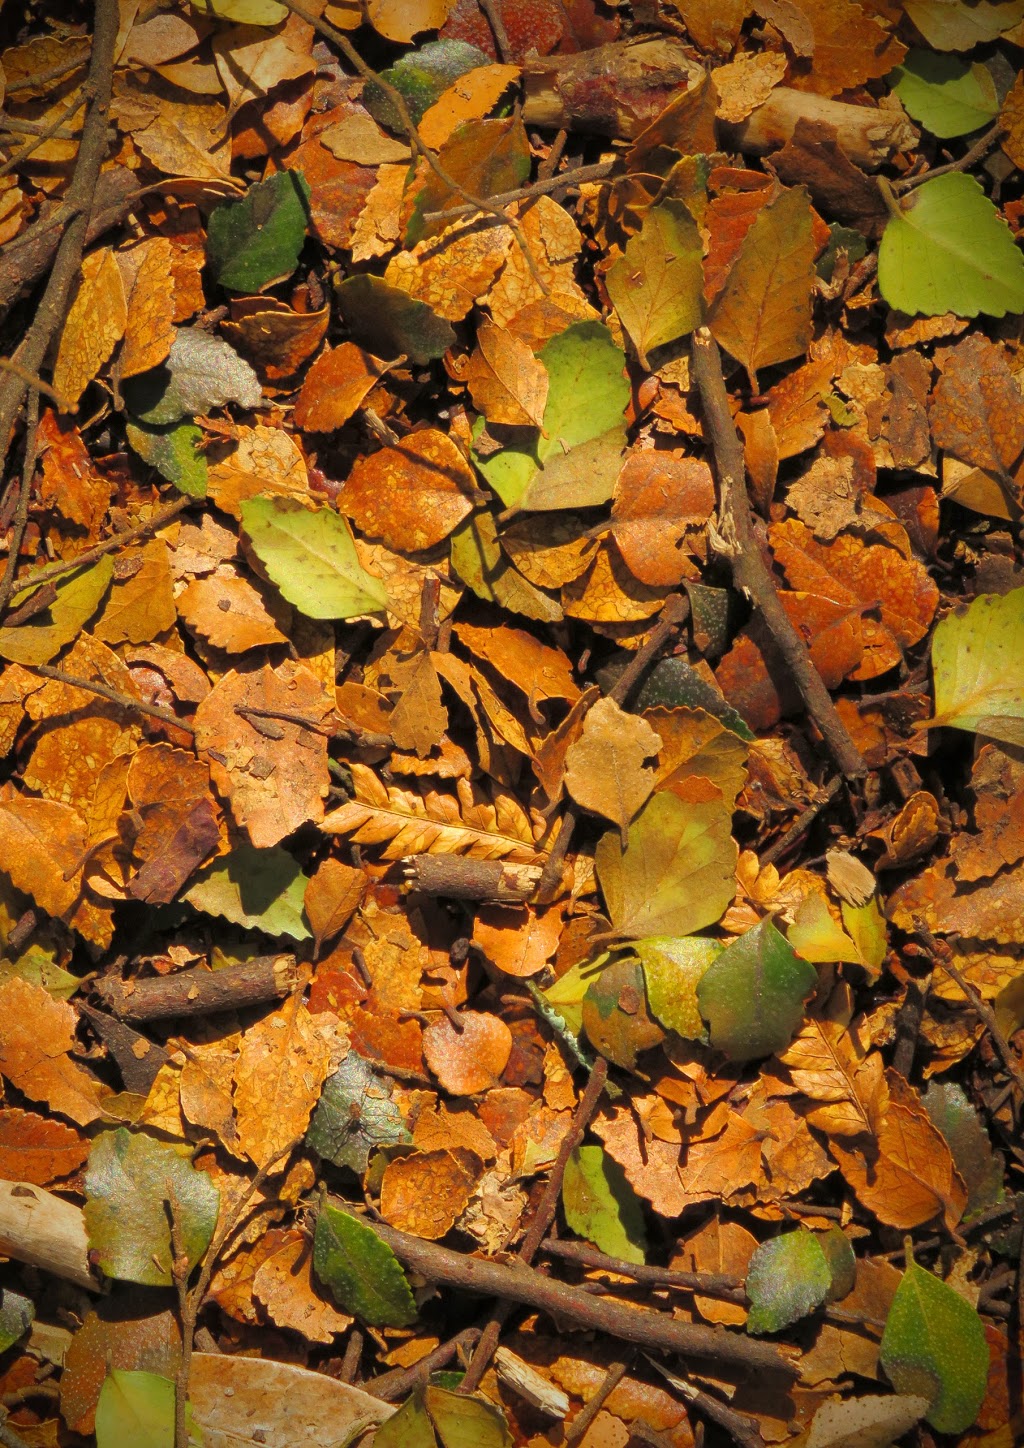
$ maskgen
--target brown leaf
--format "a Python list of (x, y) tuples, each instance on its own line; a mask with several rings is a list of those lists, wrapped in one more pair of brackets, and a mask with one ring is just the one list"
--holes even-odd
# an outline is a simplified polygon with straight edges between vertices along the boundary
[(389, 1224), (413, 1235), (430, 1240), (438, 1240), (447, 1234), (465, 1208), (482, 1169), (482, 1164), (473, 1152), (460, 1146), (450, 1150), (420, 1151), (390, 1162), (384, 1172), (380, 1190), (380, 1213)]
[(137, 375), (165, 361), (174, 340), (174, 283), (172, 271), (172, 245), (167, 237), (152, 237), (129, 249), (118, 250), (114, 255), (121, 274), (124, 294), (127, 299), (125, 338), (119, 360), (120, 377), (125, 378)]
[(717, 341), (747, 369), (753, 390), (757, 392), (757, 370), (804, 354), (809, 344), (815, 249), (811, 228), (811, 209), (806, 190), (796, 188), (785, 190), (760, 210), (743, 238), (739, 253), (711, 310), (708, 323)]
[(538, 910), (528, 906), (524, 917), (521, 908), (484, 904), (478, 909), (473, 928), (473, 940), (495, 966), (506, 974), (519, 978), (530, 977), (543, 969), (556, 950), (564, 923), (561, 910), (556, 907)]
[(441, 688), (437, 672), (428, 652), (422, 651), (414, 656), (406, 667), (392, 669), (393, 680), (403, 691), (389, 718), (389, 731), (399, 749), (415, 752), (421, 759), (426, 758), (441, 741), (448, 727), (448, 714), (442, 703)]
[(283, 429), (260, 425), (238, 429), (238, 444), (231, 454), (209, 466), (207, 491), (218, 507), (240, 519), (242, 501), (258, 495), (309, 498), (309, 483), (305, 462), (295, 442)]
[(0, 854), (4, 861), (4, 869), (14, 886), (30, 896), (40, 908), (55, 917), (62, 917), (73, 908), (81, 889), (81, 870), (87, 839), (83, 821), (73, 808), (58, 801), (13, 795), (0, 799)]
[(67, 1124), (16, 1108), (0, 1110), (0, 1175), (9, 1180), (29, 1182), (44, 1187), (75, 1172), (88, 1158), (89, 1142)]
[(132, 853), (140, 868), (127, 885), (127, 896), (154, 904), (171, 902), (197, 867), (213, 852), (220, 840), (220, 811), (212, 798), (208, 766), (187, 753), (162, 743), (143, 746), (134, 756), (128, 769), (127, 787), (140, 828), (133, 832)]
[(176, 599), (177, 612), (189, 629), (215, 647), (235, 654), (271, 644), (288, 642), (261, 596), (248, 580), (239, 576), (233, 569), (224, 568), (207, 577), (191, 582)]
[(162, 539), (154, 539), (138, 548), (125, 550), (120, 556), (121, 576), (115, 570), (114, 581), (102, 612), (93, 627), (94, 636), (111, 645), (126, 643), (138, 644), (149, 642), (174, 625), (176, 615), (169, 566), (169, 551)]
[(610, 698), (602, 698), (593, 705), (584, 720), (581, 736), (566, 752), (565, 787), (579, 805), (609, 819), (624, 830), (652, 793), (655, 775), (654, 767), (645, 767), (645, 761), (656, 755), (661, 745), (661, 739), (641, 716), (626, 713)]
[(280, 1007), (244, 1032), (234, 1071), (234, 1100), (240, 1144), (258, 1166), (268, 1166), (283, 1150), (300, 1142), (331, 1066), (331, 1046), (297, 995), (290, 996)]
[(541, 427), (548, 390), (548, 376), (545, 368), (527, 344), (503, 329), (485, 320), (477, 333), (477, 347), (459, 376), (468, 387), (474, 403), (491, 424)]
[(92, 1076), (70, 1059), (78, 1017), (73, 1007), (50, 996), (46, 990), (14, 975), (0, 984), (0, 1074), (29, 1100), (43, 1103), (82, 1127), (104, 1118), (103, 1098), (110, 1093)]
[(715, 490), (708, 463), (671, 454), (647, 450), (630, 454), (617, 479), (611, 517), (615, 540), (628, 567), (641, 583), (659, 587), (671, 587), (692, 574), (686, 554), (680, 545), (690, 527), (706, 524), (715, 506)]
[(252, 1296), (266, 1311), (269, 1317), (278, 1327), (298, 1332), (311, 1343), (331, 1344), (335, 1337), (352, 1325), (353, 1318), (342, 1312), (323, 1294), (312, 1275), (313, 1254), (307, 1239), (300, 1233), (293, 1234), (259, 1264), (252, 1278)]
[(341, 932), (359, 905), (366, 887), (366, 878), (363, 872), (329, 857), (321, 862), (309, 880), (304, 892), (304, 909), (313, 931), (315, 942), (318, 948), (328, 939)]
[(320, 356), (307, 373), (295, 403), (294, 419), (300, 428), (318, 432), (329, 432), (341, 427), (355, 413), (387, 368), (387, 364), (350, 342), (346, 342)]
[(423, 1035), (423, 1058), (444, 1089), (454, 1095), (473, 1095), (497, 1086), (508, 1062), (512, 1047), (512, 1036), (506, 1024), (496, 1016), (469, 1011), (459, 1013), (459, 1030), (446, 1018), (428, 1027)]
[(557, 699), (573, 702), (581, 696), (569, 660), (561, 651), (542, 643), (531, 634), (504, 621), (497, 625), (482, 627), (459, 620), (454, 627), (455, 635), (475, 657), (485, 661), (493, 667), (500, 679), (515, 685), (531, 701)]
[(388, 447), (356, 462), (340, 496), (339, 507), (363, 531), (380, 538), (391, 548), (419, 553), (442, 540), (472, 511), (472, 500), (477, 490), (473, 472), (455, 444), (442, 432), (430, 429), (410, 435), (395, 447)]
[(846, 1139), (870, 1136), (883, 1115), (889, 1097), (883, 1077), (883, 1064), (879, 1053), (870, 1054), (858, 1031), (837, 1021), (810, 1017), (804, 1024), (791, 1044), (779, 1057), (795, 1085), (815, 1104), (804, 1108), (809, 1123), (831, 1136)]
[(935, 443), (963, 461), (1005, 477), (1012, 471), (1024, 448), (1024, 398), (1002, 348), (979, 334), (971, 334), (952, 348), (942, 349), (937, 358), (942, 372), (933, 394), (930, 419)]
[[(796, 62), (790, 81), (795, 88), (814, 92), (823, 96), (834, 96), (886, 75), (897, 65), (906, 53), (906, 47), (892, 36), (879, 15), (868, 13), (852, 0), (800, 0), (799, 13), (811, 28), (811, 50), (806, 60)], [(774, 14), (766, 12), (769, 19), (775, 21)]]

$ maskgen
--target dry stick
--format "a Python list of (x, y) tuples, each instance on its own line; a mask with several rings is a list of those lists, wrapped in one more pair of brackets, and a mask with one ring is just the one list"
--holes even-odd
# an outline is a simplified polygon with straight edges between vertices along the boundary
[(604, 1404), (626, 1373), (626, 1364), (621, 1362), (614, 1362), (609, 1366), (599, 1387), (574, 1418), (566, 1433), (564, 1440), (564, 1448), (574, 1448), (583, 1438)]
[(7, 372), (21, 379), (29, 390), (40, 393), (48, 397), (64, 412), (77, 413), (77, 406), (71, 404), (67, 398), (53, 387), (11, 359), (0, 357), (0, 371)]
[(748, 1302), (741, 1278), (726, 1274), (712, 1274), (690, 1273), (673, 1269), (632, 1263), (609, 1256), (583, 1242), (548, 1240), (542, 1247), (543, 1254), (574, 1262), (587, 1269), (608, 1271), (618, 1276), (626, 1276), (644, 1285), (671, 1287), (742, 1305)]
[(61, 670), (45, 664), (25, 664), (24, 668), (45, 678), (93, 693), (117, 705), (126, 711), (144, 714), (194, 735), (194, 726), (185, 720), (180, 719), (169, 710), (137, 700), (103, 683), (68, 674)]
[[(554, 176), (540, 178), (532, 184), (510, 191), (497, 194), (489, 198), (492, 206), (499, 207), (557, 192), (565, 188), (578, 187), (585, 183), (606, 179), (613, 171), (618, 163), (614, 160), (571, 169)], [(424, 222), (429, 224), (441, 220), (453, 220), (473, 214), (476, 208), (468, 204), (424, 214)]]
[(379, 86), (393, 107), (414, 151), (423, 158), (444, 186), (465, 200), (472, 210), (495, 216), (510, 228), (523, 254), (534, 280), (545, 296), (551, 291), (539, 270), (519, 221), (486, 198), (476, 195), (455, 179), (442, 164), (437, 155), (422, 139), (401, 92), (377, 72), (362, 58), (344, 33), (298, 4), (296, 0), (280, 0), (284, 5), (336, 46), (363, 78)]
[(512, 51), (501, 11), (497, 0), (478, 0), (479, 7), (487, 19), (493, 34), (496, 46), (498, 60), (506, 63), (511, 59)]
[(901, 194), (941, 175), (969, 170), (988, 153), (1008, 128), (1002, 121), (997, 121), (960, 159), (928, 170), (918, 175), (904, 178), (891, 184), (892, 191), (897, 194)]
[(480, 1329), (471, 1326), (439, 1346), (408, 1368), (393, 1370), (362, 1384), (365, 1390), (383, 1401), (390, 1402), (403, 1398), (412, 1391), (434, 1371), (447, 1365), (463, 1348), (471, 1349), (479, 1339)]
[(702, 402), (704, 421), (715, 463), (720, 493), (717, 526), (711, 530), (712, 545), (729, 560), (735, 587), (750, 600), (776, 644), (837, 766), (847, 778), (862, 778), (868, 767), (840, 718), (802, 639), (782, 605), (756, 539), (746, 483), (743, 450), (731, 417), (719, 350), (708, 328), (702, 326), (694, 335), (692, 351), (695, 377)]
[(628, 1305), (610, 1296), (597, 1296), (547, 1277), (518, 1263), (509, 1265), (460, 1253), (372, 1220), (347, 1201), (332, 1197), (330, 1204), (354, 1216), (387, 1244), (401, 1261), (431, 1281), (489, 1297), (508, 1299), (622, 1340), (671, 1353), (737, 1364), (752, 1371), (770, 1371), (794, 1377), (797, 1369), (774, 1345), (722, 1329), (686, 1322), (662, 1313)]
[[(676, 594), (667, 600), (660, 617), (647, 640), (636, 653), (607, 696), (620, 706), (624, 705), (633, 689), (653, 660), (686, 620), (689, 612), (689, 602), (685, 596)], [(546, 904), (553, 896), (561, 880), (562, 868), (578, 822), (580, 811), (574, 800), (570, 798), (563, 813), (559, 832), (549, 854), (536, 890), (536, 901)]]
[(148, 533), (158, 531), (193, 504), (195, 499), (183, 495), (165, 509), (122, 533), (113, 535), (102, 543), (73, 558), (44, 567), (19, 581), (19, 590), (30, 588), (83, 567), (114, 551), (127, 546)]
[[(599, 1056), (593, 1066), (586, 1086), (560, 1148), (539, 1205), (519, 1250), (518, 1261), (527, 1267), (531, 1265), (556, 1214), (565, 1172), (572, 1152), (580, 1143), (596, 1111), (607, 1082), (608, 1062)], [(511, 1311), (511, 1303), (503, 1300), (492, 1310), (458, 1391), (465, 1393), (473, 1392), (479, 1384), (497, 1347), (501, 1330)]]
[(65, 121), (78, 111), (91, 96), (87, 85), (78, 89), (66, 106), (48, 125), (36, 129), (29, 140), (5, 162), (0, 167), (0, 177), (6, 176), (15, 170), (37, 150), (44, 141), (53, 137), (60, 131)]
[[(93, 44), (85, 90), (93, 97), (85, 118), (75, 168), (64, 201), (77, 212), (70, 220), (58, 246), (49, 280), (33, 321), (14, 359), (26, 372), (37, 374), (53, 341), (64, 324), (73, 283), (79, 273), (94, 191), (108, 144), (107, 119), (111, 94), (115, 43), (119, 25), (118, 0), (96, 0)], [(22, 378), (8, 373), (0, 381), (0, 458), (5, 460), (14, 426), (28, 389)]]
[(779, 839), (760, 856), (761, 867), (775, 863), (805, 834), (818, 816), (832, 801), (841, 789), (843, 781), (841, 776), (835, 776), (824, 787), (820, 798), (804, 809), (785, 831)]
[(32, 482), (37, 456), (37, 440), (39, 405), (39, 393), (34, 388), (29, 395), (25, 441), (25, 450), (20, 489), (13, 524), (8, 559), (0, 585), (0, 620), (5, 615), (14, 587), (18, 560), (28, 524)]

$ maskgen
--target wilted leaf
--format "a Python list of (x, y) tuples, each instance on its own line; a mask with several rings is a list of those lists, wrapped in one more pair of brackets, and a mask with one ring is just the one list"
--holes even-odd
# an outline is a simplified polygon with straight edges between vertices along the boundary
[(85, 1218), (91, 1253), (106, 1276), (148, 1285), (171, 1286), (174, 1246), (170, 1222), (175, 1221), (179, 1241), (190, 1268), (200, 1260), (210, 1242), (217, 1219), (219, 1194), (208, 1175), (190, 1166), (189, 1153), (145, 1135), (122, 1129), (104, 1133), (94, 1140), (85, 1177)]
[(925, 1419), (940, 1433), (962, 1433), (971, 1426), (984, 1397), (990, 1360), (982, 1323), (976, 1311), (952, 1288), (911, 1261), (892, 1302), (880, 1347), (880, 1362), (898, 1392), (926, 1397), (931, 1403)]
[[(63, 1123), (16, 1108), (0, 1109), (0, 1177), (10, 1180), (25, 1181), (44, 1186), (62, 1177), (70, 1176), (88, 1157), (88, 1142), (77, 1132)], [(6, 1059), (0, 1059), (0, 1066), (6, 1075)], [(0, 986), (0, 999), (4, 998)]]
[(214, 279), (226, 289), (248, 293), (257, 292), (292, 275), (305, 237), (309, 187), (300, 171), (283, 170), (254, 185), (238, 201), (227, 201), (214, 208), (209, 217), (207, 252)]
[(708, 1022), (712, 1045), (735, 1060), (743, 1061), (784, 1049), (792, 1039), (803, 1012), (803, 1004), (817, 983), (817, 971), (795, 954), (770, 919), (766, 919), (731, 944), (713, 962), (697, 986), (697, 997), (701, 1013)]
[(309, 618), (349, 618), (362, 613), (375, 612), (386, 606), (388, 593), (380, 580), (367, 573), (358, 561), (348, 524), (329, 508), (310, 511), (290, 498), (256, 497), (242, 503), (242, 524), (258, 558), (285, 598)]
[(328, 1039), (318, 1031), (315, 1020), (294, 992), (283, 1004), (245, 1031), (233, 1074), (233, 1097), (240, 1145), (260, 1168), (276, 1163), (283, 1169), (282, 1152), (304, 1136), (331, 1064), (331, 1051)]
[(372, 275), (361, 274), (346, 279), (336, 286), (336, 298), (342, 314), (351, 331), (354, 342), (376, 356), (391, 360), (403, 355), (416, 365), (423, 365), (440, 356), (455, 343), (455, 334), (450, 325), (426, 303)]
[(385, 1168), (380, 1187), (380, 1211), (385, 1220), (398, 1229), (427, 1240), (438, 1240), (448, 1233), (465, 1210), (482, 1169), (480, 1159), (469, 1149), (458, 1146), (394, 1158)]
[(964, 612), (950, 614), (937, 625), (932, 641), (932, 660), (935, 688), (935, 714), (926, 727), (946, 725), (986, 735), (1013, 744), (1024, 744), (1024, 587), (1001, 596), (986, 594), (976, 598)]
[(370, 1151), (382, 1146), (411, 1143), (412, 1139), (392, 1098), (392, 1084), (357, 1052), (351, 1049), (338, 1069), (325, 1083), (306, 1135), (307, 1144), (337, 1167), (348, 1167), (359, 1175), (367, 1169)]
[(416, 1319), (416, 1306), (405, 1275), (395, 1255), (370, 1228), (348, 1213), (323, 1203), (317, 1216), (313, 1250), (315, 1273), (343, 1309), (371, 1326), (404, 1327)]
[(731, 817), (720, 801), (689, 803), (666, 791), (655, 796), (629, 828), (625, 849), (617, 833), (604, 834), (595, 851), (595, 868), (617, 936), (639, 938), (654, 935), (688, 935), (718, 921), (733, 896), (736, 847), (730, 833)]
[(1014, 242), (1013, 235), (973, 176), (956, 173), (930, 179), (914, 189), (887, 223), (878, 252), (878, 285), (888, 304), (904, 312), (932, 316), (947, 312), (966, 317), (1024, 312), (1024, 256)]

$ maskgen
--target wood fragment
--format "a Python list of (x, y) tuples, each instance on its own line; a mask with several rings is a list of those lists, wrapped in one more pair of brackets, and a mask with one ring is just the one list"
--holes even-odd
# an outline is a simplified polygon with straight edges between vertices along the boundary
[(161, 977), (122, 980), (116, 977), (100, 978), (93, 984), (97, 994), (119, 1018), (136, 1021), (153, 1020), (179, 1016), (203, 1016), (221, 1011), (238, 1009), (287, 996), (301, 984), (305, 971), (289, 953), (256, 957), (238, 965), (215, 971), (202, 967), (194, 967)]

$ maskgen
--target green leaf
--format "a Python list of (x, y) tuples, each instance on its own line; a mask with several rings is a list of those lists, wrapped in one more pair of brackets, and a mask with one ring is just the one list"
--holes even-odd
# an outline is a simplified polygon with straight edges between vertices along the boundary
[(997, 317), (1024, 311), (1024, 258), (1008, 227), (975, 178), (955, 172), (929, 180), (913, 190), (887, 224), (879, 247), (878, 276), (880, 291), (890, 306), (911, 314), (938, 315), (949, 311), (966, 318), (983, 313)]
[(880, 1346), (880, 1362), (897, 1392), (927, 1397), (931, 1404), (926, 1420), (940, 1433), (961, 1433), (972, 1425), (985, 1394), (989, 1365), (989, 1354), (981, 1319), (965, 1299), (940, 1279), (911, 1262), (892, 1300)]
[(435, 1429), (442, 1448), (511, 1448), (512, 1440), (501, 1408), (480, 1399), (431, 1384), (426, 1387), (424, 1397), (426, 1409)]
[(366, 572), (359, 562), (348, 521), (328, 506), (311, 511), (293, 498), (261, 496), (245, 500), (241, 505), (242, 525), (255, 553), (283, 597), (307, 617), (318, 619), (344, 619), (385, 609), (389, 598), (383, 582)]
[(359, 1175), (367, 1169), (370, 1151), (384, 1145), (411, 1143), (412, 1138), (392, 1098), (392, 1083), (374, 1070), (371, 1063), (351, 1049), (338, 1069), (325, 1083), (306, 1136), (307, 1143), (322, 1157), (339, 1167), (348, 1167)]
[[(401, 57), (392, 67), (380, 72), (380, 78), (398, 90), (405, 100), (412, 119), (416, 123), (453, 82), (471, 70), (490, 63), (490, 57), (473, 45), (457, 40), (440, 40), (427, 43)], [(377, 122), (394, 130), (403, 131), (399, 115), (381, 85), (375, 80), (369, 80), (363, 88), (361, 101)]]
[(437, 1448), (437, 1440), (430, 1418), (427, 1413), (424, 1398), (424, 1389), (421, 1385), (410, 1395), (394, 1415), (378, 1426), (373, 1441), (374, 1448)]
[(1024, 19), (1024, 0), (970, 0), (969, 4), (960, 0), (904, 0), (903, 7), (925, 40), (937, 50), (967, 51), (977, 45), (992, 41)]
[(706, 1029), (698, 1007), (696, 989), (705, 973), (724, 948), (720, 942), (699, 936), (684, 937), (656, 936), (636, 941), (633, 947), (643, 966), (648, 1002), (653, 1013), (662, 1024), (684, 1038), (699, 1040), (706, 1039)]
[[(175, 1385), (172, 1380), (151, 1372), (110, 1368), (103, 1382), (96, 1407), (95, 1422), (96, 1448), (123, 1448), (127, 1444), (148, 1448), (173, 1448)], [(204, 1437), (192, 1415), (191, 1408), (186, 1408), (186, 1419), (190, 1444), (201, 1445)]]
[(668, 200), (648, 210), (640, 232), (628, 240), (624, 255), (608, 270), (606, 288), (622, 324), (636, 348), (642, 365), (647, 366), (649, 350), (691, 333), (703, 320), (703, 245), (695, 219), (679, 201)]
[(404, 1272), (395, 1254), (372, 1230), (350, 1214), (325, 1204), (318, 1214), (314, 1237), (313, 1264), (317, 1277), (328, 1288), (342, 1309), (373, 1327), (405, 1327), (416, 1319), (416, 1306)]
[(856, 1258), (852, 1247), (847, 1237), (838, 1226), (832, 1225), (826, 1230), (818, 1234), (818, 1240), (829, 1266), (831, 1281), (828, 1293), (828, 1301), (833, 1302), (839, 1301), (854, 1289), (856, 1275)]
[[(486, 480), (505, 505), (547, 509), (591, 505), (611, 498), (626, 434), (622, 414), (629, 397), (629, 386), (624, 374), (624, 355), (603, 323), (579, 322), (549, 340), (538, 355), (549, 375), (549, 390), (541, 429), (492, 427), (494, 439), (507, 439), (507, 446), (485, 458), (474, 452), (475, 462)], [(573, 450), (602, 439), (596, 454), (587, 454), (583, 476), (587, 500), (566, 502), (567, 490), (545, 480), (542, 470), (549, 461), (555, 478), (566, 471)], [(570, 488), (580, 488), (579, 470), (568, 472)], [(527, 501), (526, 493), (536, 478), (538, 485)]]
[(207, 465), (205, 456), (200, 448), (203, 436), (201, 429), (191, 421), (182, 421), (165, 426), (150, 426), (135, 420), (128, 420), (126, 424), (127, 439), (134, 451), (183, 493), (195, 498), (205, 498), (207, 486)]
[(214, 280), (228, 290), (255, 293), (290, 276), (295, 269), (306, 233), (310, 189), (301, 171), (283, 170), (250, 187), (241, 199), (224, 201), (213, 209), (208, 220), (207, 255)]
[[(0, 658), (29, 666), (48, 662), (66, 645), (74, 639), (100, 606), (113, 576), (113, 561), (106, 555), (90, 567), (76, 570), (55, 583), (56, 597), (49, 606), (26, 623), (15, 627), (0, 627)], [(27, 601), (36, 590), (31, 584), (15, 591), (10, 605), (15, 609)]]
[(621, 1167), (598, 1145), (586, 1145), (574, 1149), (567, 1164), (562, 1187), (562, 1201), (567, 1224), (574, 1233), (597, 1246), (603, 1252), (618, 1259), (635, 1263), (644, 1263), (646, 1238), (642, 1208)]
[(299, 941), (311, 938), (312, 934), (304, 914), (304, 893), (308, 880), (293, 857), (279, 846), (262, 849), (243, 843), (198, 873), (193, 884), (182, 898), (196, 909), (250, 929), (256, 929), (273, 938), (284, 936)]
[(830, 228), (830, 240), (825, 252), (817, 259), (816, 266), (817, 274), (828, 283), (832, 280), (836, 263), (840, 252), (845, 252), (850, 263), (854, 264), (867, 254), (868, 246), (866, 237), (858, 230), (838, 224), (832, 224)]
[(626, 1070), (635, 1070), (637, 1054), (663, 1043), (665, 1031), (648, 1013), (642, 968), (636, 959), (627, 957), (614, 960), (593, 980), (582, 1002), (582, 1024), (590, 1041), (598, 1052)]
[(349, 328), (352, 340), (379, 358), (392, 360), (403, 354), (415, 365), (424, 365), (442, 356), (455, 343), (455, 334), (450, 324), (442, 318), (427, 304), (369, 274), (359, 274), (336, 284), (335, 295), (341, 313)]
[(28, 1332), (34, 1317), (34, 1306), (31, 1301), (8, 1288), (1, 1288), (0, 1293), (0, 1353), (4, 1352)]
[(122, 387), (127, 407), (136, 420), (151, 426), (164, 426), (198, 414), (206, 414), (231, 402), (248, 409), (259, 408), (263, 400), (261, 385), (254, 369), (225, 342), (198, 327), (178, 329), (165, 364), (127, 380)]
[(705, 679), (681, 657), (658, 661), (638, 690), (632, 707), (637, 713), (655, 706), (702, 708), (717, 718), (730, 730), (746, 741), (751, 741), (756, 737), (741, 716), (725, 699), (719, 690)]
[(803, 1227), (773, 1239), (759, 1246), (751, 1258), (746, 1277), (746, 1290), (751, 1304), (746, 1327), (749, 1334), (776, 1332), (810, 1313), (825, 1302), (832, 1283), (832, 1273), (818, 1236)]
[(219, 1193), (208, 1175), (193, 1168), (188, 1159), (189, 1151), (122, 1128), (99, 1135), (93, 1142), (85, 1175), (85, 1219), (91, 1254), (107, 1277), (158, 1286), (172, 1286), (172, 1216), (180, 1233), (180, 1241), (191, 1268), (205, 1253), (217, 1221)]
[(729, 945), (709, 968), (698, 985), (697, 994), (701, 1012), (709, 1025), (712, 1046), (725, 1052), (733, 1060), (744, 1061), (782, 1050), (790, 1043), (803, 1014), (803, 1003), (818, 982), (815, 968), (799, 957), (768, 918)]
[(955, 1164), (967, 1186), (968, 1197), (965, 1215), (975, 1214), (1004, 1200), (1003, 1165), (1000, 1155), (994, 1152), (990, 1138), (961, 1085), (955, 1083), (932, 1080), (921, 1099), (932, 1122), (941, 1133), (949, 1146)]
[(935, 629), (932, 645), (932, 663), (935, 693), (935, 715), (921, 727), (950, 726), (982, 734), (1012, 744), (1024, 744), (1024, 587), (1002, 595), (980, 595), (962, 613), (950, 613)]
[(625, 850), (618, 831), (606, 833), (595, 851), (596, 871), (616, 936), (642, 938), (654, 935), (689, 935), (717, 921), (734, 896), (737, 849), (731, 835), (731, 817), (721, 800), (687, 804), (670, 792), (656, 793), (629, 827)]
[(903, 62), (892, 74), (893, 88), (910, 115), (939, 138), (951, 138), (967, 134), (992, 122), (999, 112), (999, 99), (991, 72), (981, 63), (970, 63), (952, 55), (940, 55), (930, 51), (911, 49)]

